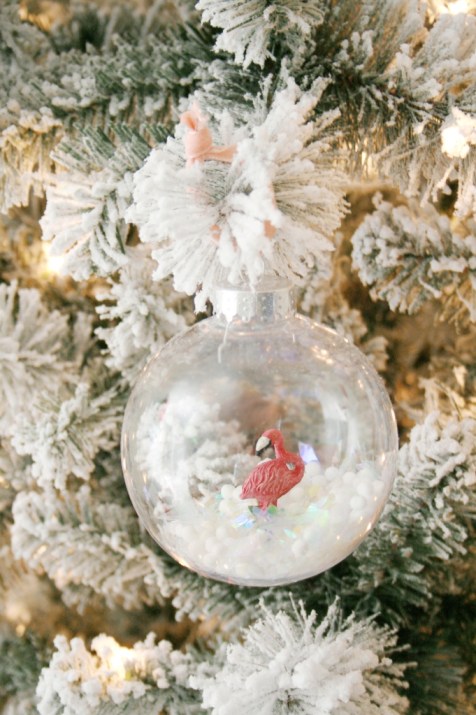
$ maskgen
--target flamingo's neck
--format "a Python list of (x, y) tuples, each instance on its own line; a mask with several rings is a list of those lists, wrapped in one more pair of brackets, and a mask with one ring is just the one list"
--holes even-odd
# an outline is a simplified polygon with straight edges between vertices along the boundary
[(284, 444), (284, 440), (281, 436), (281, 438), (276, 439), (273, 445), (275, 451), (275, 455), (277, 459), (283, 459), (288, 462), (296, 463), (301, 466), (304, 466), (304, 463), (300, 455), (295, 453), (289, 452), (285, 449)]
[(273, 445), (275, 452), (275, 454), (277, 458), (286, 457), (288, 454), (284, 446), (284, 440), (282, 436), (276, 438)]

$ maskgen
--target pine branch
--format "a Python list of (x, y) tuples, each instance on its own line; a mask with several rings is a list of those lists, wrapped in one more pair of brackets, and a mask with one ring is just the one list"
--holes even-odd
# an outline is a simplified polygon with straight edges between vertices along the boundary
[(11, 522), (11, 508), (17, 492), (34, 484), (34, 482), (31, 472), (31, 460), (20, 456), (12, 446), (10, 440), (3, 437), (0, 441), (0, 526), (2, 527)]
[[(214, 117), (219, 117), (225, 113), (230, 115), (236, 125), (240, 126), (254, 109), (255, 99), (262, 92), (263, 84), (263, 77), (261, 72), (257, 71), (256, 67), (252, 66), (247, 69), (233, 64), (217, 56), (213, 61), (208, 64), (206, 71), (202, 73), (199, 84), (193, 95), (201, 107), (207, 108), (207, 113)], [(274, 87), (282, 87), (282, 81), (270, 74), (264, 80)]]
[(373, 0), (357, 3), (349, 1), (330, 3), (324, 22), (315, 32), (308, 44), (292, 57), (290, 71), (304, 89), (318, 76), (331, 79), (321, 109), (341, 108), (340, 128), (349, 149), (348, 163), (359, 174), (363, 171), (374, 175), (376, 169), (407, 194), (436, 199), (438, 192), (446, 189), (450, 178), (459, 182), (459, 206), (462, 215), (468, 214), (468, 204), (474, 204), (474, 196), (468, 197), (474, 187), (476, 152), (473, 145), (469, 156), (463, 159), (451, 157), (444, 149), (444, 132), (451, 119), (453, 106), (474, 115), (474, 90), (476, 78), (472, 57), (476, 19), (469, 15), (444, 15), (427, 31), (417, 2), (402, 0), (398, 2)]
[(126, 249), (128, 263), (119, 273), (118, 280), (109, 280), (109, 289), (98, 296), (103, 303), (97, 306), (97, 311), (102, 320), (102, 325), (96, 331), (97, 336), (106, 343), (108, 351), (105, 359), (108, 366), (117, 371), (132, 384), (147, 360), (155, 354), (165, 342), (193, 322), (193, 309), (186, 297), (172, 290), (170, 281), (153, 281), (153, 273), (156, 263), (151, 259), (148, 247), (140, 245), (132, 249)]
[(61, 382), (68, 381), (72, 371), (63, 358), (62, 352), (65, 346), (70, 340), (70, 332), (66, 317), (55, 311), (49, 313), (41, 301), (39, 292), (33, 289), (18, 289), (14, 281), (10, 287), (4, 284), (0, 286), (0, 434), (7, 433), (15, 417), (27, 409), (33, 396), (55, 394)]
[(373, 335), (366, 324), (362, 313), (357, 307), (352, 307), (344, 294), (348, 286), (348, 278), (346, 274), (350, 271), (350, 261), (348, 257), (343, 255), (347, 250), (346, 244), (337, 242), (336, 251), (332, 256), (332, 263), (327, 266), (322, 262), (315, 266), (308, 279), (301, 293), (299, 300), (299, 311), (316, 321), (327, 325), (356, 345), (371, 361), (376, 369), (382, 372), (386, 370), (388, 358), (387, 350), (388, 340), (382, 335)]
[(412, 430), (409, 442), (401, 448), (399, 456), (399, 474), (387, 506), (375, 529), (359, 547), (351, 561), (354, 574), (343, 578), (342, 594), (361, 594), (365, 610), (382, 612), (386, 620), (408, 624), (413, 606), (426, 611), (442, 595), (454, 591), (452, 567), (474, 544), (474, 527), (472, 523), (476, 516), (476, 504), (474, 486), (476, 482), (476, 421), (471, 419), (438, 422), (438, 415), (434, 414)]
[(375, 299), (386, 300), (392, 310), (414, 313), (428, 300), (437, 299), (443, 302), (445, 315), (453, 319), (459, 317), (467, 311), (471, 320), (476, 320), (476, 236), (471, 234), (461, 236), (452, 231), (449, 219), (430, 207), (424, 211), (414, 204), (395, 207), (386, 202), (379, 202), (376, 211), (367, 217), (353, 235), (353, 261), (363, 283), (371, 286), (371, 296)]
[(229, 715), (243, 711), (251, 715), (266, 713), (299, 713), (311, 715), (324, 715), (330, 713), (351, 713), (369, 715), (385, 712), (391, 715), (407, 712), (408, 701), (400, 693), (407, 686), (403, 678), (405, 667), (392, 662), (391, 657), (397, 640), (388, 629), (378, 627), (370, 620), (358, 622), (353, 617), (345, 620), (336, 604), (330, 607), (323, 621), (316, 627), (316, 613), (307, 615), (302, 605), (290, 615), (282, 611), (274, 614), (269, 611), (244, 633), (244, 642), (227, 645), (223, 666), (215, 662), (214, 673), (208, 667), (204, 673), (191, 678), (192, 686), (202, 689), (204, 705), (209, 707), (214, 715)]
[(88, 596), (90, 589), (104, 597), (109, 604), (120, 604), (130, 609), (142, 604), (162, 603), (164, 597), (170, 595), (171, 589), (164, 572), (164, 567), (161, 557), (145, 544), (135, 514), (130, 506), (122, 506), (116, 502), (110, 503), (109, 493), (93, 494), (89, 486), (84, 485), (75, 492), (61, 495), (52, 488), (44, 492), (22, 491), (17, 497), (13, 506), (12, 545), (16, 559), (22, 559), (33, 569), (43, 568), (60, 590), (70, 584), (86, 587), (85, 595), (78, 591), (78, 603), (82, 603), (82, 595)]
[(81, 638), (73, 638), (70, 642), (63, 636), (57, 636), (54, 641), (56, 649), (48, 667), (43, 669), (37, 688), (38, 702), (38, 712), (42, 715), (145, 715), (166, 711), (170, 715), (190, 715), (201, 712), (196, 693), (187, 686), (188, 677), (194, 665), (194, 655), (174, 651), (168, 641), (155, 642), (155, 635), (151, 632), (143, 642), (136, 642), (132, 648), (121, 647), (111, 636), (100, 635), (93, 639), (90, 652)]
[[(195, 302), (200, 311), (218, 280), (225, 277), (233, 283), (245, 278), (254, 286), (266, 270), (299, 281), (319, 256), (333, 250), (331, 237), (346, 209), (343, 197), (345, 181), (343, 173), (335, 166), (335, 138), (329, 129), (336, 117), (335, 113), (324, 114), (316, 123), (309, 119), (325, 87), (325, 83), (317, 83), (310, 94), (304, 96), (290, 79), (286, 86), (270, 98), (266, 82), (249, 116), (236, 127), (231, 124), (228, 114), (214, 125), (216, 146), (231, 146), (235, 148), (230, 164), (213, 160), (187, 164), (183, 140), (184, 128), (179, 125), (174, 139), (170, 138), (164, 146), (152, 151), (147, 161), (134, 177), (134, 203), (126, 217), (137, 224), (143, 241), (152, 244), (154, 258), (158, 261), (157, 279), (173, 273), (175, 287), (191, 295), (202, 285)], [(286, 122), (286, 137), (281, 131)]]
[(315, 27), (321, 24), (324, 18), (324, 0), (313, 0), (303, 3), (298, 0), (280, 0), (270, 3), (265, 0), (226, 0), (200, 0), (197, 4), (197, 9), (203, 12), (203, 20), (222, 30), (218, 37), (215, 45), (216, 49), (234, 53), (236, 62), (243, 65), (245, 69), (253, 62), (262, 67), (267, 59), (273, 56), (273, 46), (278, 38), (285, 43), (288, 49), (294, 48)]
[(47, 665), (51, 654), (45, 642), (37, 637), (34, 633), (28, 631), (21, 636), (3, 636), (0, 640), (0, 698), (19, 694), (23, 696), (34, 691), (42, 668)]
[[(111, 104), (108, 110), (110, 118), (120, 121), (120, 113), (126, 111), (133, 101), (138, 102), (138, 110), (145, 99), (176, 92), (181, 96), (181, 86), (191, 82), (195, 64), (203, 59), (210, 60), (211, 53), (207, 46), (206, 35), (180, 22), (180, 9), (170, 3), (156, 2), (146, 16), (133, 4), (122, 1), (107, 8), (98, 7), (91, 3), (76, 3), (69, 20), (53, 28), (53, 32), (44, 35), (27, 23), (21, 22), (18, 12), (5, 11), (13, 26), (10, 34), (20, 39), (22, 50), (18, 64), (33, 75), (21, 92), (21, 83), (25, 84), (26, 77), (19, 76), (9, 98), (17, 100), (22, 108), (33, 110), (43, 106), (51, 108), (57, 118), (78, 120), (93, 108), (106, 110), (110, 102), (116, 104), (116, 112)], [(36, 62), (38, 53), (32, 58), (29, 44), (21, 41), (32, 33), (43, 41), (41, 62)], [(150, 105), (145, 116), (153, 122), (154, 110)], [(176, 23), (171, 22), (170, 13), (176, 14)], [(70, 42), (63, 41), (70, 32)], [(62, 34), (63, 42), (57, 40)], [(157, 91), (160, 85), (164, 92)]]
[[(426, 99), (428, 107), (427, 116), (413, 126), (408, 142), (403, 134), (393, 149), (383, 149), (381, 156), (381, 166), (386, 175), (392, 176), (403, 190), (412, 195), (420, 194), (425, 200), (429, 198), (436, 200), (441, 191), (449, 193), (451, 188), (450, 183), (458, 182), (458, 195), (456, 207), (461, 217), (465, 217), (474, 210), (474, 197), (469, 196), (473, 190), (476, 171), (476, 121), (474, 117), (476, 109), (475, 98), (476, 75), (472, 59), (476, 29), (476, 16), (462, 14), (443, 14), (433, 27), (419, 50), (413, 58), (410, 70), (411, 82), (407, 82), (407, 71), (404, 67), (400, 70), (399, 85), (409, 88), (410, 94), (415, 95), (415, 88), (425, 78), (429, 87), (433, 86)], [(460, 112), (469, 114), (458, 128), (455, 136), (454, 123)]]
[[(99, 3), (86, 0), (69, 0), (66, 8), (62, 7), (62, 14), (56, 7), (53, 16), (53, 24), (47, 28), (49, 40), (56, 54), (76, 49), (83, 52), (90, 46), (104, 50), (110, 50), (116, 36), (124, 37), (138, 43), (148, 34), (157, 34), (166, 27), (178, 28), (188, 22), (196, 22), (196, 15), (191, 0), (155, 0), (151, 3), (143, 3), (136, 0), (103, 0)], [(45, 13), (38, 14), (38, 6), (32, 1), (28, 18), (29, 22), (37, 23), (43, 19)]]
[[(407, 103), (395, 88), (395, 76), (387, 74), (402, 46), (411, 47), (419, 38), (423, 29), (423, 17), (416, 1), (369, 0), (357, 3), (347, 0), (340, 2), (334, 1), (327, 3), (327, 11), (323, 24), (317, 28), (310, 41), (292, 60), (291, 71), (305, 87), (317, 77), (327, 77), (332, 80), (324, 97), (327, 108), (340, 107), (342, 112), (342, 128), (346, 136), (357, 150), (364, 143), (367, 151), (371, 153), (392, 143), (400, 136), (402, 127), (413, 120), (421, 121), (428, 107), (422, 102), (422, 96), (413, 98), (410, 92)], [(366, 129), (364, 136), (361, 130), (364, 124)]]
[(127, 263), (125, 248), (129, 227), (124, 218), (125, 212), (132, 200), (132, 173), (141, 166), (150, 149), (146, 139), (136, 131), (125, 126), (118, 126), (112, 140), (101, 129), (89, 129), (85, 131), (82, 140), (62, 142), (54, 154), (55, 161), (67, 170), (49, 178), (47, 192), (47, 206), (41, 222), (44, 240), (52, 240), (51, 255), (65, 256), (63, 270), (78, 279), (87, 278), (91, 273), (108, 274)]
[[(4, 167), (0, 177), (3, 212), (11, 206), (26, 204), (30, 187), (38, 194), (42, 193), (43, 183), (53, 168), (52, 151), (63, 137), (76, 138), (86, 127), (99, 125), (108, 133), (112, 126), (125, 122), (137, 129), (143, 124), (170, 121), (170, 115), (180, 98), (189, 93), (212, 58), (212, 54), (202, 33), (181, 25), (168, 27), (151, 20), (149, 28), (157, 33), (142, 35), (144, 20), (123, 24), (124, 37), (115, 37), (114, 42), (107, 43), (107, 32), (103, 39), (105, 44), (96, 49), (91, 44), (80, 50), (63, 51), (50, 46), (38, 62), (28, 55), (29, 44), (25, 41), (23, 53), (14, 65), (15, 72), (0, 93), (5, 98), (4, 107), (0, 112), (0, 159)], [(12, 35), (29, 37), (31, 25), (21, 23), (17, 14)], [(11, 61), (9, 55), (0, 62), (8, 77)], [(12, 22), (15, 14), (10, 11), (8, 17)]]
[[(417, 715), (453, 715), (458, 712), (467, 715), (474, 715), (476, 710), (470, 694), (465, 692), (464, 683), (467, 665), (458, 646), (459, 637), (454, 638), (454, 633), (461, 629), (461, 615), (471, 608), (469, 604), (458, 602), (458, 622), (452, 624), (454, 629), (448, 640), (443, 628), (435, 628), (431, 635), (420, 632), (407, 634), (411, 642), (411, 657), (417, 662), (418, 667), (407, 670), (409, 685), (408, 695), (412, 705), (411, 712)], [(470, 629), (474, 638), (474, 626), (463, 616), (466, 627)], [(446, 621), (447, 615), (445, 608), (442, 612), (442, 618)]]
[(262, 592), (252, 588), (237, 587), (203, 578), (179, 566), (174, 562), (169, 562), (167, 572), (171, 582), (174, 586), (174, 592), (172, 603), (176, 611), (176, 617), (178, 621), (186, 617), (194, 622), (205, 620), (213, 623), (217, 621), (220, 625), (220, 635), (237, 634), (240, 628), (247, 626), (254, 620), (258, 603)]
[(31, 474), (41, 487), (53, 484), (59, 490), (65, 489), (67, 479), (70, 475), (88, 481), (95, 467), (95, 457), (100, 450), (109, 451), (117, 446), (124, 407), (124, 398), (117, 384), (106, 390), (101, 383), (95, 387), (84, 380), (79, 383), (71, 395), (63, 395), (63, 399), (48, 400), (44, 399), (30, 405), (30, 412), (16, 423), (12, 433), (12, 445), (20, 455), (29, 455), (32, 460)]

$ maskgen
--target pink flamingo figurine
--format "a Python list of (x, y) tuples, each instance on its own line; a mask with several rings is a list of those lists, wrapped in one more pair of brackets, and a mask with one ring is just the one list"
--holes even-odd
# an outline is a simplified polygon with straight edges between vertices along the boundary
[(302, 459), (298, 454), (286, 451), (282, 433), (276, 429), (270, 429), (263, 433), (256, 445), (257, 453), (272, 445), (275, 451), (276, 458), (264, 461), (257, 465), (244, 482), (240, 496), (241, 499), (256, 498), (260, 509), (265, 510), (270, 505), (277, 506), (277, 500), (289, 491), (300, 482), (304, 474), (305, 465)]

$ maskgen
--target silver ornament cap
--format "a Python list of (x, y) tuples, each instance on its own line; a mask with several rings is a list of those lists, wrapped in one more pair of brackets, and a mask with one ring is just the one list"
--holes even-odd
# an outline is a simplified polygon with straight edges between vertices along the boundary
[(263, 276), (256, 285), (244, 284), (234, 285), (230, 283), (222, 283), (217, 286), (212, 300), (215, 314), (224, 318), (228, 323), (236, 319), (246, 322), (253, 320), (265, 323), (285, 319), (295, 314), (296, 310), (296, 302), (293, 286), (287, 279), (276, 276)]

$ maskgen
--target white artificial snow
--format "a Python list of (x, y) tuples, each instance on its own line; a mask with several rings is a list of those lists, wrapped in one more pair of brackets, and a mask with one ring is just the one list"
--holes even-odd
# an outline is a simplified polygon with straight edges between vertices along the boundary
[(441, 131), (442, 147), (444, 153), (453, 158), (459, 158), (464, 159), (469, 153), (471, 146), (476, 147), (476, 118), (465, 113), (456, 107), (452, 108), (451, 115), (445, 123)]
[(103, 303), (97, 306), (97, 311), (102, 319), (112, 321), (110, 326), (103, 325), (96, 329), (97, 336), (106, 342), (109, 354), (106, 353), (105, 361), (108, 366), (118, 371), (132, 383), (135, 379), (147, 360), (159, 350), (169, 339), (182, 330), (191, 322), (193, 312), (187, 313), (185, 299), (173, 290), (169, 281), (155, 282), (151, 277), (156, 263), (150, 258), (150, 248), (144, 245), (140, 245), (132, 249), (126, 249), (128, 263), (120, 270), (118, 279), (114, 281), (110, 280), (110, 288), (98, 296)]
[(380, 628), (369, 620), (358, 621), (351, 617), (345, 620), (338, 606), (333, 604), (320, 624), (316, 627), (316, 613), (307, 615), (302, 607), (289, 615), (282, 611), (274, 614), (269, 611), (245, 632), (244, 642), (227, 645), (224, 665), (214, 675), (199, 674), (191, 678), (191, 685), (202, 690), (204, 706), (210, 708), (212, 715), (286, 715), (291, 712), (309, 715), (393, 715), (407, 712), (408, 700), (398, 692), (405, 684), (403, 679), (404, 667), (393, 663), (388, 654), (396, 644), (396, 638), (388, 629)]
[(167, 544), (184, 562), (200, 572), (239, 582), (272, 583), (276, 581), (293, 581), (325, 570), (348, 555), (372, 527), (385, 501), (385, 487), (374, 467), (369, 465), (360, 470), (340, 470), (334, 467), (321, 471), (316, 463), (307, 466), (303, 480), (278, 501), (277, 509), (260, 510), (255, 499), (240, 500), (241, 486), (224, 485), (218, 493), (194, 506), (174, 502), (171, 510), (167, 512), (161, 526)]
[(250, 63), (257, 63), (262, 67), (266, 59), (271, 56), (271, 39), (273, 35), (297, 31), (296, 43), (300, 41), (302, 36), (309, 35), (313, 28), (321, 24), (324, 18), (324, 9), (322, 0), (277, 0), (271, 3), (266, 0), (207, 0), (198, 0), (197, 9), (202, 11), (203, 20), (223, 30), (216, 41), (216, 48), (234, 53), (235, 61), (247, 67)]
[(17, 289), (17, 285), (14, 281), (10, 286), (4, 284), (0, 284), (0, 434), (6, 434), (10, 429), (15, 419), (31, 406), (32, 401), (39, 396), (54, 395), (65, 380), (71, 379), (71, 373), (62, 357), (62, 352), (70, 339), (67, 317), (56, 311), (49, 312), (42, 302), (39, 291), (32, 289)]
[(117, 388), (106, 390), (96, 397), (92, 393), (92, 387), (85, 382), (80, 382), (72, 396), (66, 396), (63, 401), (40, 399), (37, 404), (30, 405), (29, 413), (20, 420), (15, 421), (11, 439), (12, 444), (20, 455), (30, 455), (33, 461), (31, 473), (41, 487), (52, 483), (59, 489), (65, 488), (67, 478), (71, 475), (87, 481), (95, 468), (94, 459), (99, 450), (110, 450), (116, 446), (119, 428), (122, 419), (123, 405), (117, 395)]
[(112, 170), (104, 169), (100, 171), (92, 171), (87, 175), (77, 171), (61, 172), (49, 178), (47, 193), (47, 204), (41, 222), (44, 240), (52, 241), (51, 255), (64, 257), (61, 272), (70, 274), (77, 280), (88, 278), (92, 273), (107, 275), (128, 262), (124, 250), (128, 228), (123, 218), (126, 209), (130, 202), (131, 182), (131, 174), (127, 173), (122, 177)]

